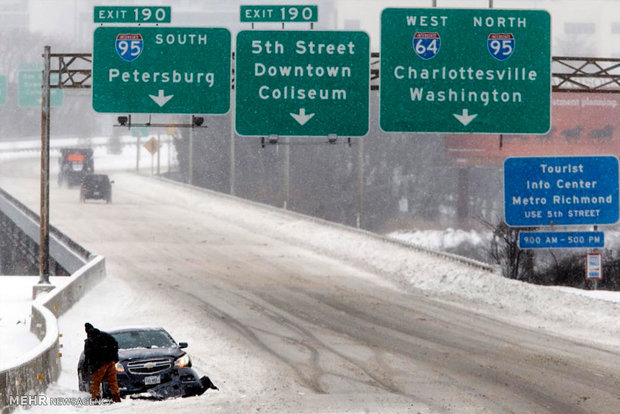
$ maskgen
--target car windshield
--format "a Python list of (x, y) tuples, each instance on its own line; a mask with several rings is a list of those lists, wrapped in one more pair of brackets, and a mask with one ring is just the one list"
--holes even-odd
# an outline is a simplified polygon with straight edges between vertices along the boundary
[(175, 344), (169, 335), (165, 331), (159, 330), (137, 330), (133, 331), (128, 331), (111, 334), (117, 341), (120, 349), (147, 348), (162, 348), (175, 346)]
[(86, 178), (86, 181), (93, 184), (101, 184), (107, 181), (108, 177), (104, 175), (91, 175)]

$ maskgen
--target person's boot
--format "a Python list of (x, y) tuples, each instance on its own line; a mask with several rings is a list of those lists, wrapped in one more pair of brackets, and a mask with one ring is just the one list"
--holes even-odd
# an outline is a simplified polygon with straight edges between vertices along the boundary
[(200, 382), (202, 386), (205, 391), (209, 389), (218, 390), (219, 390), (219, 388), (213, 384), (209, 377), (207, 376), (203, 376), (200, 380)]

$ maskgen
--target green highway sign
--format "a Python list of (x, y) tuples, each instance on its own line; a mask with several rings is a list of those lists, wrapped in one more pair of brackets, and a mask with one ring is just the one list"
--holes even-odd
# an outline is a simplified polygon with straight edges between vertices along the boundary
[(115, 6), (94, 6), (94, 23), (171, 23), (171, 7), (161, 6), (163, 7), (129, 7), (123, 6), (119, 7)]
[(132, 136), (135, 137), (139, 138), (142, 137), (146, 137), (149, 135), (148, 128), (146, 127), (138, 127), (132, 126), (131, 129)]
[(383, 10), (381, 22), (380, 113), (380, 126), (386, 132), (402, 132), (544, 134), (550, 129), (551, 88), (550, 15), (541, 10), (459, 9), (388, 9)]
[(0, 105), (5, 105), (7, 101), (7, 80), (5, 75), (0, 75)]
[[(38, 70), (20, 70), (18, 74), (18, 105), (21, 107), (41, 107), (42, 95), (42, 68)], [(56, 88), (50, 90), (50, 106), (55, 107), (61, 106), (64, 99), (63, 90)], [(57, 74), (50, 74), (50, 79), (52, 83), (57, 82)], [(31, 67), (39, 67), (42, 65), (35, 65)], [(26, 67), (30, 66), (22, 66)]]
[(327, 136), (334, 134), (340, 136), (362, 136), (368, 132), (369, 119), (369, 38), (366, 33), (351, 31), (242, 31), (237, 35), (236, 58), (236, 130), (241, 135)]
[(318, 6), (314, 5), (285, 5), (281, 6), (273, 5), (249, 5), (240, 7), (240, 22), (318, 22)]
[(184, 113), (223, 114), (229, 111), (230, 103), (231, 45), (231, 35), (227, 29), (217, 28), (135, 27), (98, 27), (94, 34), (93, 61), (93, 109), (98, 112), (157, 113)]

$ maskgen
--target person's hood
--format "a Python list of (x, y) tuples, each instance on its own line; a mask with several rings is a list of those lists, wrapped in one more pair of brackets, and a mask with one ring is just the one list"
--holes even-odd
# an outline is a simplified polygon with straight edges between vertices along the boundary
[(99, 334), (100, 334), (100, 331), (91, 324), (87, 322), (86, 324), (85, 322), (85, 330), (88, 338), (89, 337), (90, 338)]

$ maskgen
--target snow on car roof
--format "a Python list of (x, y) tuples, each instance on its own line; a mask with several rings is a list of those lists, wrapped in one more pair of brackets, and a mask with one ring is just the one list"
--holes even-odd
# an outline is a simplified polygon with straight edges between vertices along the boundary
[(163, 328), (158, 326), (138, 325), (134, 325), (130, 326), (126, 326), (116, 327), (105, 331), (109, 333), (114, 333), (130, 331), (164, 331), (168, 332)]

